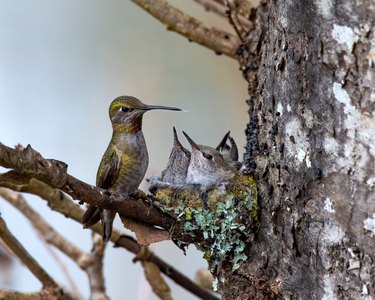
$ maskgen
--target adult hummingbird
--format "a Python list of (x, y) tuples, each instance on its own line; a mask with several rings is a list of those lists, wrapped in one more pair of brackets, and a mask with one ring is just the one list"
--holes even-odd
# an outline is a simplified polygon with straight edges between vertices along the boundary
[(192, 147), (191, 158), (190, 163), (188, 169), (186, 181), (187, 184), (198, 184), (205, 190), (213, 186), (227, 181), (235, 175), (237, 170), (226, 162), (223, 157), (221, 153), (217, 150), (211, 147), (197, 144), (183, 131), (183, 133)]
[(169, 156), (169, 159), (165, 170), (161, 174), (161, 181), (169, 183), (173, 185), (181, 185), (185, 184), (187, 173), (188, 168), (191, 156), (190, 151), (183, 147), (179, 140), (175, 127), (173, 127), (174, 140), (173, 147)]
[[(109, 116), (112, 124), (113, 132), (111, 140), (103, 156), (97, 172), (96, 183), (97, 186), (108, 190), (111, 192), (130, 193), (134, 192), (139, 186), (146, 172), (148, 165), (148, 153), (142, 129), (142, 122), (143, 114), (148, 111), (158, 109), (166, 110), (181, 111), (181, 109), (173, 107), (150, 105), (146, 105), (136, 98), (129, 96), (121, 96), (113, 100), (109, 108)], [(83, 223), (85, 228), (92, 226), (101, 219), (103, 226), (103, 237), (104, 241), (108, 241), (111, 235), (113, 222), (116, 212), (109, 210), (101, 210), (97, 207), (89, 206), (83, 217)]]

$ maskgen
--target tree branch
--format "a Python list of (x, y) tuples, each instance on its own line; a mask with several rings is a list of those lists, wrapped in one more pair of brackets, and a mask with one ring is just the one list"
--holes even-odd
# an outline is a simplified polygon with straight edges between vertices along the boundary
[(243, 33), (243, 29), (240, 23), (237, 13), (233, 8), (234, 5), (232, 0), (225, 0), (226, 11), (228, 18), (229, 21), (232, 26), (237, 34), (237, 35), (244, 44), (245, 41), (245, 37), (246, 39), (245, 33)]
[(166, 25), (168, 30), (172, 30), (186, 37), (190, 40), (213, 50), (217, 53), (224, 54), (230, 57), (234, 58), (237, 50), (240, 45), (240, 40), (235, 35), (215, 28), (210, 29), (204, 26), (202, 22), (184, 13), (180, 10), (172, 6), (166, 0), (131, 0), (134, 2), (161, 22)]
[(44, 289), (50, 289), (54, 290), (58, 288), (57, 283), (50, 276), (36, 261), (27, 251), (21, 244), (17, 239), (9, 230), (3, 218), (0, 215), (0, 235), (5, 244), (9, 247), (12, 251), (26, 266), (32, 273), (42, 284)]
[(69, 269), (65, 263), (57, 253), (55, 249), (50, 246), (43, 238), (42, 241), (47, 250), (54, 259), (59, 266), (68, 281), (71, 288), (70, 293), (76, 297), (76, 298), (83, 299), (83, 296), (75, 280), (72, 278), (71, 273)]
[(78, 199), (92, 205), (105, 209), (116, 210), (121, 216), (131, 218), (147, 224), (159, 226), (167, 230), (171, 228), (175, 222), (174, 218), (163, 212), (151, 203), (155, 199), (151, 196), (147, 197), (145, 193), (139, 190), (131, 195), (118, 193), (112, 194), (105, 190), (85, 183), (75, 178), (67, 173), (67, 165), (60, 161), (44, 158), (29, 145), (25, 148), (19, 146), (13, 149), (0, 143), (0, 166), (16, 170), (16, 172), (12, 171), (0, 175), (0, 186), (11, 188), (12, 181), (18, 183), (22, 180), (25, 184), (30, 178), (35, 178), (54, 188), (58, 188), (70, 195), (74, 199)]
[(85, 255), (85, 259), (86, 263), (85, 269), (88, 275), (90, 284), (90, 300), (94, 300), (99, 299), (104, 300), (110, 298), (106, 294), (105, 282), (103, 270), (103, 264), (104, 250), (106, 245), (103, 241), (102, 236), (98, 234), (93, 232), (92, 234), (93, 244), (93, 248), (91, 253)]
[[(215, 13), (220, 16), (223, 17), (227, 17), (225, 2), (224, 1), (212, 0), (193, 0), (202, 6), (208, 11)], [(254, 24), (248, 18), (248, 17), (250, 13), (250, 9), (247, 14), (241, 15), (240, 12), (245, 10), (236, 10), (238, 20), (248, 33), (250, 31), (254, 28)]]
[(44, 240), (49, 244), (54, 246), (65, 254), (74, 261), (75, 261), (79, 264), (82, 259), (84, 252), (69, 241), (65, 237), (61, 235), (50, 226), (41, 215), (34, 210), (26, 201), (22, 195), (11, 190), (6, 188), (0, 188), (0, 196), (2, 197), (11, 204), (17, 209), (30, 221), (33, 226)]
[(0, 188), (0, 195), (17, 209), (31, 222), (33, 226), (44, 240), (58, 249), (79, 265), (79, 267), (87, 273), (90, 283), (91, 299), (107, 299), (108, 297), (105, 293), (105, 289), (102, 268), (102, 262), (104, 245), (101, 237), (99, 242), (97, 234), (94, 238), (94, 247), (92, 252), (88, 254), (77, 247), (63, 236), (53, 229), (42, 216), (38, 213), (29, 205), (21, 194), (16, 193), (9, 189), (4, 188)]
[(70, 295), (65, 293), (61, 290), (58, 291), (53, 294), (52, 295), (49, 291), (43, 290), (39, 292), (30, 292), (32, 293), (25, 292), (21, 292), (4, 289), (0, 289), (0, 299), (7, 300), (61, 300), (76, 300), (79, 298), (75, 298)]
[(45, 295), (41, 292), (30, 292), (32, 293), (24, 292), (26, 293), (16, 291), (6, 290), (0, 290), (0, 299), (13, 300), (43, 300), (45, 299)]
[[(240, 15), (246, 18), (249, 18), (251, 11), (251, 10), (253, 7), (253, 6), (249, 1), (245, 0), (234, 0), (234, 7), (236, 14)], [(226, 5), (226, 0), (211, 0), (213, 1), (224, 6)]]
[[(62, 213), (65, 216), (81, 223), (83, 214), (83, 210), (66, 195), (59, 190), (53, 188), (38, 180), (31, 178), (28, 183), (20, 181), (20, 178), (18, 184), (13, 177), (13, 185), (8, 186), (15, 190), (30, 193), (38, 196), (47, 201), (50, 208), (55, 211)], [(183, 274), (153, 253), (151, 251), (147, 259), (159, 267), (160, 271), (177, 283), (201, 299), (218, 300), (218, 298), (209, 291), (201, 288)], [(121, 234), (118, 230), (113, 230), (111, 237), (111, 241), (118, 247), (122, 247), (135, 254), (137, 254), (141, 251), (141, 247), (132, 237)], [(98, 224), (91, 227), (93, 231), (102, 235), (102, 226)], [(4, 184), (0, 179), (0, 185)]]
[[(183, 287), (187, 290), (194, 294), (198, 297), (202, 299), (213, 300), (218, 300), (220, 299), (210, 291), (200, 287), (193, 281), (180, 272), (175, 268), (170, 265), (149, 250), (147, 260), (157, 265), (161, 272)], [(141, 247), (131, 236), (120, 235), (116, 242), (116, 246), (125, 248), (129, 251), (137, 254), (141, 251)]]
[(171, 300), (172, 298), (171, 292), (170, 288), (164, 279), (161, 275), (160, 270), (158, 266), (152, 262), (150, 262), (149, 257), (151, 253), (147, 247), (142, 246), (139, 252), (133, 260), (133, 262), (140, 261), (143, 267), (145, 276), (155, 294), (162, 300)]

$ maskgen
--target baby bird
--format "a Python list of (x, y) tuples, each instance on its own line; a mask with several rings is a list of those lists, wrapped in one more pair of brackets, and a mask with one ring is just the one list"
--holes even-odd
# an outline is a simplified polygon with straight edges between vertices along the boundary
[(235, 175), (237, 171), (234, 167), (229, 165), (224, 159), (222, 154), (217, 150), (211, 147), (197, 144), (183, 131), (183, 133), (192, 147), (191, 158), (187, 173), (186, 184), (200, 185), (203, 190), (206, 190), (214, 185), (218, 185), (227, 181)]

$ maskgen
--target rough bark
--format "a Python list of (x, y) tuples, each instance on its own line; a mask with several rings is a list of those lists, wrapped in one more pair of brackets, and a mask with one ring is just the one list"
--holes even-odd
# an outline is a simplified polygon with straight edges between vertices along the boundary
[(375, 295), (375, 196), (374, 192), (375, 178), (375, 67), (375, 1), (294, 1), (276, 0), (261, 4), (256, 13), (257, 27), (239, 53), (239, 59), (245, 78), (249, 83), (249, 111), (250, 121), (247, 128), (247, 148), (245, 159), (249, 171), (255, 174), (260, 194), (260, 228), (249, 255), (250, 259), (237, 273), (223, 267), (222, 274), (221, 290), (225, 299), (369, 299)]
[[(372, 299), (375, 294), (375, 174), (374, 170), (375, 162), (375, 4), (373, 0), (300, 0), (296, 1), (274, 0), (265, 2), (250, 14), (250, 19), (255, 26), (237, 53), (243, 75), (249, 84), (249, 123), (246, 130), (247, 146), (244, 159), (249, 173), (255, 176), (259, 188), (260, 224), (248, 253), (249, 258), (237, 271), (232, 271), (232, 265), (225, 262), (217, 268), (218, 283), (223, 299)], [(40, 179), (77, 197), (82, 190), (93, 190), (85, 195), (90, 202), (93, 198), (90, 193), (98, 193), (108, 206), (117, 204), (108, 194), (90, 187), (66, 174), (66, 166), (55, 161), (36, 159), (34, 165), (22, 174)], [(162, 218), (156, 210), (150, 223), (170, 227), (174, 223), (168, 218)], [(25, 163), (24, 159), (13, 159), (13, 165), (5, 165), (16, 156), (9, 156), (2, 165), (18, 169)], [(159, 258), (148, 259), (157, 264), (163, 273), (170, 272), (168, 265), (159, 263)], [(138, 208), (141, 204), (135, 201), (134, 216), (140, 216)], [(139, 245), (133, 242), (131, 251), (138, 252)], [(125, 242), (123, 237), (117, 240), (118, 246)], [(2, 175), (10, 177), (17, 174), (13, 172)], [(61, 169), (55, 177), (50, 172)], [(233, 46), (228, 53), (234, 55)]]

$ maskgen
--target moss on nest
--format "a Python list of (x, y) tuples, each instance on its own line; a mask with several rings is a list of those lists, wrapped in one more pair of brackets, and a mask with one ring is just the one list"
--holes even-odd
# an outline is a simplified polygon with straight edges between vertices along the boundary
[(212, 271), (221, 266), (223, 261), (231, 262), (233, 271), (238, 269), (241, 262), (247, 260), (246, 246), (250, 244), (253, 238), (253, 235), (258, 225), (257, 219), (258, 211), (256, 183), (252, 177), (239, 174), (232, 178), (228, 184), (224, 187), (216, 187), (203, 193), (198, 188), (191, 186), (180, 188), (174, 190), (169, 188), (159, 189), (156, 193), (156, 197), (160, 200), (156, 204), (163, 210), (173, 214), (183, 223), (184, 232), (194, 238), (194, 242), (204, 253), (204, 258), (209, 262)]

